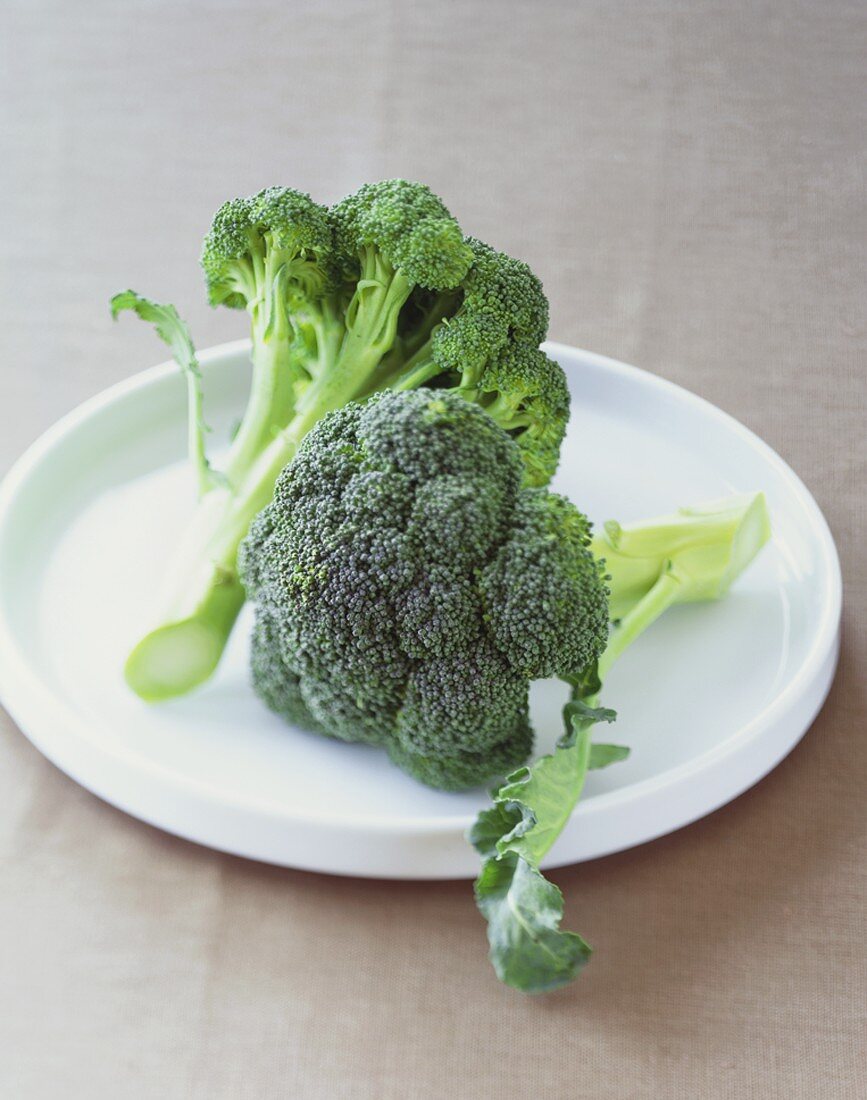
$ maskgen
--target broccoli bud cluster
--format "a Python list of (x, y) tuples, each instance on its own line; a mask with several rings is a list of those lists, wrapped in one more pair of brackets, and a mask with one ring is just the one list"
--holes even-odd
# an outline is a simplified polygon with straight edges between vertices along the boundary
[(532, 747), (527, 695), (531, 679), (576, 673), (598, 658), (607, 638), (607, 592), (600, 567), (590, 551), (588, 520), (567, 500), (539, 488), (522, 488), (523, 464), (517, 443), (478, 407), (448, 392), (421, 389), (403, 393), (386, 392), (328, 414), (306, 437), (296, 457), (279, 478), (273, 502), (257, 518), (241, 551), (242, 579), (257, 611), (251, 664), (255, 689), (268, 705), (294, 724), (344, 740), (383, 745), (397, 764), (425, 784), (446, 789), (470, 788), (525, 761)]

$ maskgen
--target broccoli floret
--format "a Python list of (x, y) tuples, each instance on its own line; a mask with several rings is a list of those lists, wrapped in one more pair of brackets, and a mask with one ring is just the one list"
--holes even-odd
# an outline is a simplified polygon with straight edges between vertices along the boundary
[(397, 765), (430, 786), (455, 789), (476, 785), (523, 762), (533, 744), (527, 706), (530, 679), (555, 674), (573, 677), (600, 655), (607, 639), (607, 592), (600, 566), (588, 550), (590, 534), (587, 518), (562, 498), (537, 488), (522, 488), (523, 466), (518, 445), (480, 408), (449, 392), (424, 389), (378, 394), (328, 415), (310, 432), (277, 483), (273, 501), (254, 522), (239, 559), (248, 596), (271, 625), (257, 630), (253, 640), (254, 685), (265, 703), (292, 722), (344, 739), (384, 745)]
[(305, 704), (300, 688), (300, 677), (290, 669), (280, 656), (281, 649), (278, 637), (279, 626), (276, 617), (261, 606), (256, 613), (252, 637), (251, 675), (255, 689), (268, 706), (279, 711), (290, 721), (306, 729), (328, 736), (327, 731), (317, 723)]
[(228, 201), (217, 212), (203, 245), (201, 261), (211, 304), (247, 310), (251, 319), (253, 373), (250, 399), (227, 461), (226, 473), (231, 481), (240, 481), (266, 445), (289, 424), (295, 412), (297, 396), (310, 380), (297, 311), (318, 302), (335, 280), (333, 232), (327, 209), (312, 201), (309, 196), (290, 189), (273, 187), (250, 197)]
[(524, 480), (527, 485), (544, 486), (549, 482), (556, 469), (569, 415), (569, 391), (562, 368), (536, 347), (523, 343), (514, 343), (507, 346), (497, 358), (487, 365), (479, 381), (475, 399), (498, 424), (515, 438), (525, 465)]
[(456, 294), (446, 297), (416, 299), (415, 305), (431, 335), (409, 356), (405, 356), (406, 341), (398, 345), (382, 366), (378, 381), (383, 382), (386, 371), (391, 374), (388, 383), (394, 388), (405, 389), (428, 384), (437, 377), (441, 386), (460, 386), (467, 392), (478, 384), (484, 370), (511, 343), (523, 343), (536, 348), (546, 338), (548, 322), (548, 303), (540, 282), (527, 265), (472, 238), (467, 238), (466, 245), (471, 251), (472, 263)]
[[(271, 187), (253, 196), (227, 201), (217, 212), (204, 242), (201, 260), (211, 303), (253, 311), (264, 308), (266, 316), (274, 309), (285, 316), (287, 303), (293, 299), (304, 300), (318, 297), (330, 283), (333, 248), (333, 233), (326, 209), (312, 201), (309, 196), (288, 188)], [(270, 301), (271, 295), (282, 288), (286, 298)], [(279, 324), (283, 318), (274, 315), (274, 323)]]
[(473, 239), (467, 239), (473, 253), (473, 264), (457, 293), (416, 299), (418, 329), (431, 332), (428, 338), (415, 346), (408, 338), (399, 339), (371, 379), (370, 391), (387, 387), (397, 390), (412, 389), (422, 385), (452, 390), (468, 400), (481, 404), (491, 416), (516, 438), (525, 461), (524, 482), (530, 485), (547, 485), (555, 471), (569, 412), (569, 393), (562, 369), (537, 348), (547, 335), (548, 305), (541, 283), (526, 264)]
[(596, 642), (607, 631), (608, 603), (599, 599), (599, 565), (590, 550), (590, 523), (566, 498), (537, 488), (524, 490), (518, 502), (510, 535), (482, 572), (480, 583), (487, 619), (497, 646), (526, 677), (534, 679), (559, 675), (564, 669), (583, 670), (598, 656)]
[[(409, 287), (406, 297), (415, 285), (432, 290), (442, 290), (459, 286), (472, 260), (472, 250), (463, 239), (460, 229), (438, 197), (425, 185), (394, 178), (379, 183), (367, 184), (332, 207), (339, 249), (344, 256), (352, 280), (362, 283), (372, 280), (384, 284), (385, 291), (396, 277)], [(364, 308), (366, 291), (380, 289), (376, 287), (360, 287), (356, 308)]]
[(465, 390), (477, 385), (485, 368), (511, 343), (523, 343), (536, 347), (546, 338), (548, 323), (548, 302), (539, 280), (525, 263), (493, 249), (478, 240), (469, 239), (474, 261), (463, 285), (463, 297), (458, 308), (431, 337), (430, 358), (440, 372), (453, 375)]
[(392, 180), (366, 185), (328, 210), (290, 188), (273, 188), (222, 205), (205, 240), (202, 259), (210, 301), (250, 313), (253, 369), (250, 399), (222, 471), (213, 470), (204, 453), (198, 369), (189, 337), (175, 312), (127, 292), (123, 304), (174, 328), (172, 344), (186, 371), (194, 408), (191, 414), (191, 448), (204, 494), (173, 568), (176, 581), (158, 627), (139, 643), (126, 664), (127, 683), (141, 696), (152, 701), (182, 694), (208, 678), (215, 667), (244, 598), (237, 571), (237, 549), (256, 513), (270, 501), (275, 481), (309, 430), (327, 413), (386, 389), (400, 391), (432, 386), (479, 405), (514, 438), (523, 461), (522, 480), (527, 485), (546, 485), (554, 470), (568, 414), (568, 393), (561, 369), (537, 349), (547, 330), (548, 306), (540, 282), (524, 264), (464, 235), (441, 201), (423, 184)]

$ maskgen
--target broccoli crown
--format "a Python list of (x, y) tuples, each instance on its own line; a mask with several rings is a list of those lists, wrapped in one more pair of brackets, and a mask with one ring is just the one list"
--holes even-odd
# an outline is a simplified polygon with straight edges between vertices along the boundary
[(223, 304), (233, 308), (247, 308), (265, 293), (275, 278), (280, 278), (299, 295), (314, 298), (328, 287), (333, 278), (333, 232), (327, 209), (313, 201), (309, 195), (288, 188), (271, 187), (251, 196), (228, 201), (219, 208), (204, 241), (201, 262), (205, 275), (211, 305)]
[(589, 521), (567, 501), (544, 490), (521, 488), (522, 462), (517, 444), (477, 406), (447, 392), (421, 389), (404, 393), (383, 393), (325, 416), (309, 434), (278, 481), (274, 500), (255, 520), (241, 551), (242, 578), (258, 612), (252, 659), (254, 687), (267, 704), (295, 724), (342, 739), (384, 745), (397, 764), (425, 784), (448, 789), (469, 787), (506, 772), (527, 758), (533, 740), (528, 715), (528, 681), (541, 676), (574, 674), (599, 657), (607, 637), (607, 593), (599, 566), (589, 551)]
[(457, 286), (465, 276), (473, 257), (471, 248), (464, 242), (461, 230), (440, 199), (425, 185), (400, 179), (394, 179), (364, 185), (331, 208), (338, 248), (344, 257), (350, 279), (358, 273), (360, 255), (371, 249), (393, 269), (400, 269), (411, 283), (430, 289), (443, 290)]

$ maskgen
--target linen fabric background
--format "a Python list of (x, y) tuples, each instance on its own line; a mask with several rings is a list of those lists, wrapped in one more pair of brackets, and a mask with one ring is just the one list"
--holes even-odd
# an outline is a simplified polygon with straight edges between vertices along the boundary
[(0, 735), (0, 1095), (11, 1098), (421, 1100), (487, 1098), (853, 1098), (865, 1095), (865, 621), (865, 170), (867, 9), (861, 1), (442, 2), (87, 2), (6, 0), (0, 9), (0, 333), (0, 471), (59, 416), (92, 393), (166, 356), (146, 326), (110, 324), (107, 297), (127, 284), (179, 305), (201, 347), (243, 334), (243, 316), (208, 309), (195, 259), (211, 213), (224, 198), (283, 181), (328, 202), (366, 180), (398, 175), (429, 181), (469, 231), (531, 262), (552, 298), (551, 336), (633, 362), (695, 390), (755, 429), (800, 472), (826, 512), (842, 553), (846, 587), (843, 662), (828, 704), (801, 745), (773, 774), (735, 802), (685, 830), (627, 853), (557, 872), (569, 920), (597, 949), (592, 966), (572, 989), (528, 1000), (495, 983), (468, 883), (407, 884), (341, 879), (261, 866), (201, 849), (132, 820), (94, 798), (47, 764), (3, 715)]

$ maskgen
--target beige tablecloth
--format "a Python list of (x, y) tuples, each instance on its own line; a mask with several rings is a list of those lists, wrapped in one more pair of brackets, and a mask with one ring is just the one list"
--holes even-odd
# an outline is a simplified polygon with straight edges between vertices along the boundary
[(112, 810), (48, 765), (4, 716), (0, 723), (0, 1094), (5, 1098), (468, 1100), (491, 1097), (686, 1100), (709, 1097), (844, 1098), (865, 1096), (865, 771), (865, 314), (864, 140), (867, 10), (862, 2), (449, 2), (66, 2), (9, 0), (0, 7), (0, 241), (3, 356), (0, 360), (0, 470), (45, 427), (82, 399), (163, 356), (144, 325), (111, 326), (105, 300), (127, 284), (178, 303), (202, 346), (241, 334), (242, 317), (206, 308), (195, 257), (212, 209), (226, 196), (285, 181), (328, 201), (365, 180), (399, 174), (428, 180), (472, 232), (530, 261), (543, 277), (552, 300), (552, 336), (642, 365), (705, 395), (757, 431), (788, 459), (818, 497), (839, 542), (847, 585), (843, 661), (830, 701), (803, 743), (767, 780), (708, 819), (640, 849), (557, 873), (570, 919), (598, 950), (579, 984), (545, 999), (525, 999), (494, 982), (468, 884), (402, 884), (340, 879), (260, 866), (183, 843)]

